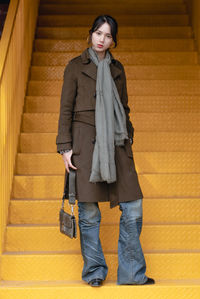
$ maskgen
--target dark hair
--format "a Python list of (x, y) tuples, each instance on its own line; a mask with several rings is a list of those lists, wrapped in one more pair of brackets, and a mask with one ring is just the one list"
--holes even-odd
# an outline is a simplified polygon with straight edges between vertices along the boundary
[(114, 18), (109, 15), (101, 15), (97, 17), (96, 17), (90, 30), (89, 29), (89, 34), (88, 45), (91, 41), (92, 33), (94, 32), (102, 25), (106, 22), (110, 25), (111, 29), (111, 34), (115, 44), (114, 48), (116, 48), (117, 44), (117, 40), (118, 26), (117, 22)]

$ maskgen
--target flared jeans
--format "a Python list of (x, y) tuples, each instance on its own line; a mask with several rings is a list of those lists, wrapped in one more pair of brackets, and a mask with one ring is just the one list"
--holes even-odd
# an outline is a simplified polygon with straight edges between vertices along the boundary
[[(142, 226), (143, 208), (142, 210), (143, 199), (139, 199), (127, 202), (119, 203), (119, 208), (121, 212), (120, 221), (118, 245), (118, 257), (117, 280), (117, 285), (126, 284), (144, 284), (148, 279), (145, 274), (146, 270), (146, 264), (140, 241), (140, 237)], [(84, 264), (82, 272), (82, 279), (87, 282), (88, 282), (95, 278), (99, 278), (105, 280), (107, 275), (108, 269), (103, 252), (99, 236), (99, 232), (101, 219), (101, 213), (99, 207), (98, 202), (86, 203), (88, 202), (78, 202), (79, 223), (81, 251), (83, 258)]]

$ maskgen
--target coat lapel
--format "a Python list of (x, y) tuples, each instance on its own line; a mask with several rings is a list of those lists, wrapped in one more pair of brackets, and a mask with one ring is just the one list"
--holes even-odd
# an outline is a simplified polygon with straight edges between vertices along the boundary
[[(81, 57), (83, 65), (81, 71), (83, 73), (96, 81), (97, 72), (97, 68), (96, 66), (90, 58), (87, 49), (86, 49), (82, 52)], [(116, 60), (114, 58), (110, 52), (111, 56), (111, 61), (112, 59), (110, 66), (111, 74), (114, 80), (122, 73), (122, 70), (115, 65)]]

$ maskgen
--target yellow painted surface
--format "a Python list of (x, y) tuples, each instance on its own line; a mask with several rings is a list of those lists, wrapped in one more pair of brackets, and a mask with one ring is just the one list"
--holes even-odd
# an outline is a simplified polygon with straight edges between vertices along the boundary
[(12, 283), (3, 282), (0, 289), (0, 295), (5, 299), (13, 299), (14, 296), (17, 299), (25, 298), (32, 299), (38, 298), (51, 299), (58, 299), (62, 298), (71, 299), (95, 299), (109, 299), (113, 298), (118, 299), (130, 299), (135, 298), (141, 299), (145, 298), (154, 299), (178, 299), (176, 298), (186, 299), (190, 298), (195, 299), (199, 299), (200, 289), (200, 280), (170, 280), (157, 280), (156, 285), (142, 286), (117, 286), (115, 282), (109, 281), (104, 283), (103, 287), (97, 289), (89, 287), (85, 282), (75, 281), (70, 282), (65, 280), (55, 282), (51, 281), (45, 282), (10, 282)]
[[(45, 251), (33, 252), (6, 253), (2, 257), (2, 280), (40, 280), (81, 280), (81, 275), (83, 264), (81, 253), (69, 253), (65, 251), (51, 251), (50, 253)], [(181, 279), (199, 279), (200, 259), (200, 251), (196, 252), (188, 251), (183, 252), (179, 250), (175, 250), (172, 252), (167, 252), (159, 250), (157, 253), (145, 253), (145, 257), (147, 265), (147, 276), (153, 277), (156, 279)], [(117, 254), (113, 253), (105, 253), (105, 258), (109, 269), (107, 279), (116, 281), (117, 277)]]
[[(146, 224), (192, 224), (199, 224), (200, 206), (199, 204), (200, 198), (185, 198), (144, 198), (143, 203), (143, 223)], [(61, 204), (60, 198), (52, 199), (32, 199), (28, 198), (22, 200), (12, 199), (10, 203), (9, 216), (8, 222), (13, 225), (18, 224), (36, 224), (41, 225), (45, 224), (47, 225), (58, 224), (58, 215)], [(101, 224), (113, 224), (117, 225), (121, 212), (118, 207), (110, 210), (108, 202), (103, 202), (99, 204), (102, 216)], [(70, 209), (69, 204), (65, 202), (65, 208), (69, 213)], [(78, 217), (78, 209), (76, 205), (75, 212), (76, 217)], [(29, 212), (31, 209), (31, 218)]]
[(16, 156), (20, 130), (20, 125), (23, 108), (26, 85), (32, 49), (32, 44), (35, 27), (35, 23), (37, 14), (38, 0), (34, 1), (16, 0), (11, 0), (0, 43), (0, 128), (0, 178), (1, 176), (0, 186), (0, 255), (4, 248), (4, 236), (7, 219), (7, 215), (10, 198)]
[[(4, 147), (1, 153), (4, 189), (1, 205), (3, 229), (6, 228), (1, 263), (0, 298), (33, 299), (39, 298), (50, 299), (99, 299), (145, 299), (200, 299), (200, 225), (199, 221), (200, 209), (200, 116), (200, 87), (199, 83), (200, 75), (197, 46), (184, 0), (135, 0), (115, 1), (115, 7), (111, 9), (107, 0), (91, 5), (91, 0), (83, 4), (76, 0), (67, 5), (65, 0), (41, 0), (36, 30), (35, 29), (38, 1), (19, 0), (19, 6), (16, 12), (16, 18), (7, 57), (8, 66), (4, 68), (4, 83), (1, 87), (1, 128), (4, 128)], [(157, 284), (146, 286), (117, 286), (117, 251), (119, 231), (120, 209), (109, 209), (109, 203), (100, 203), (102, 218), (100, 237), (109, 269), (107, 278), (102, 288), (93, 289), (81, 280), (83, 261), (81, 255), (79, 229), (77, 240), (72, 240), (60, 233), (58, 219), (64, 180), (64, 167), (62, 157), (56, 153), (56, 134), (64, 67), (69, 60), (78, 55), (85, 49), (88, 29), (97, 12), (105, 9), (118, 19), (119, 27), (119, 45), (113, 52), (114, 57), (125, 65), (129, 98), (130, 115), (135, 131), (133, 152), (140, 183), (144, 194), (143, 207), (143, 225), (141, 241), (147, 264), (147, 275), (155, 279)], [(21, 41), (22, 29), (27, 31), (24, 47)], [(17, 64), (11, 77), (10, 72), (13, 61)], [(19, 13), (21, 17), (20, 30), (17, 22)], [(77, 17), (73, 14), (76, 10), (81, 14)], [(78, 221), (77, 205), (74, 212)], [(27, 81), (27, 72), (30, 65), (30, 74)], [(90, 15), (86, 14), (90, 6)], [(29, 21), (29, 27), (24, 25)]]

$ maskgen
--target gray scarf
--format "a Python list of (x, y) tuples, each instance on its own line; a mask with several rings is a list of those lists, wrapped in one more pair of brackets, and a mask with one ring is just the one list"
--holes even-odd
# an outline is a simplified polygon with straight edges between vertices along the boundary
[(124, 145), (124, 139), (128, 139), (126, 124), (126, 115), (122, 104), (114, 81), (111, 74), (110, 69), (111, 57), (109, 51), (107, 50), (104, 60), (100, 60), (95, 50), (91, 46), (88, 51), (92, 61), (96, 64), (97, 68), (96, 91), (96, 105), (95, 114), (96, 136), (96, 141), (93, 152), (91, 173), (89, 181), (94, 183), (98, 182), (107, 181), (108, 184), (116, 181), (115, 149), (115, 145), (120, 146)]

